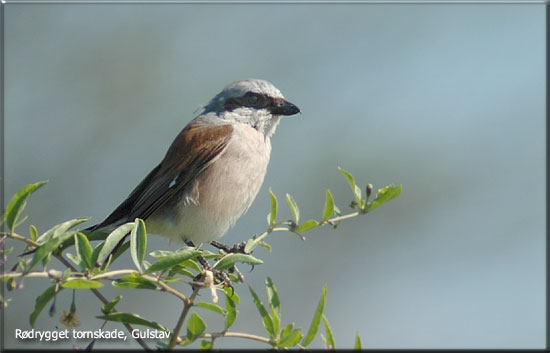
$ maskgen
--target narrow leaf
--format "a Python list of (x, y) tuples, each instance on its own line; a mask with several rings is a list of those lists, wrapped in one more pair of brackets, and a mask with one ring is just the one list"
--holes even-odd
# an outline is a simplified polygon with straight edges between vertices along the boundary
[(31, 327), (34, 327), (34, 325), (38, 316), (45, 306), (56, 294), (56, 285), (52, 285), (43, 292), (36, 300), (35, 306), (33, 311), (30, 316), (30, 323)]
[(308, 331), (305, 337), (302, 342), (302, 345), (305, 346), (309, 345), (314, 339), (318, 329), (323, 312), (325, 303), (326, 291), (326, 285), (324, 285), (322, 289), (322, 293), (315, 312), (311, 323)]
[(192, 305), (202, 308), (207, 309), (222, 315), (226, 315), (226, 311), (220, 306), (219, 305), (207, 302), (201, 302), (196, 302)]
[(138, 325), (147, 327), (168, 332), (166, 328), (156, 322), (145, 319), (138, 315), (133, 313), (115, 312), (96, 317), (103, 320), (119, 322), (130, 324)]
[(356, 332), (356, 336), (354, 349), (356, 350), (360, 350), (362, 349), (361, 346), (362, 346), (361, 343), (361, 339), (359, 333), (360, 332)]
[(346, 178), (354, 195), (356, 201), (359, 206), (360, 206), (362, 197), (361, 192), (361, 188), (355, 183), (354, 178), (349, 172), (339, 167), (338, 168), (340, 171)]
[(378, 190), (377, 194), (375, 198), (372, 202), (367, 205), (367, 211), (371, 211), (386, 202), (387, 202), (396, 197), (399, 196), (402, 190), (402, 185), (397, 185), (391, 184)]
[(82, 232), (78, 232), (74, 235), (77, 254), (81, 260), (81, 266), (85, 271), (89, 269), (94, 267), (94, 264), (92, 262), (92, 255), (93, 251), (91, 246), (86, 236)]
[(323, 211), (322, 222), (326, 221), (333, 215), (334, 211), (334, 200), (331, 191), (327, 189), (326, 192), (326, 198)]
[(206, 328), (206, 325), (203, 319), (195, 312), (193, 312), (187, 323), (187, 327), (186, 344), (192, 343), (194, 341), (203, 333)]
[(58, 230), (54, 232), (52, 238), (37, 249), (30, 263), (25, 270), (26, 274), (35, 266), (50, 255), (52, 251), (56, 250), (63, 241), (72, 237), (76, 234), (77, 231), (73, 231), (67, 232), (65, 231), (61, 234), (56, 233), (64, 229), (59, 228)]
[(178, 251), (165, 256), (159, 256), (157, 257), (159, 260), (151, 265), (145, 272), (146, 274), (165, 270), (173, 267), (187, 260), (198, 257), (200, 255), (200, 251), (196, 250), (196, 248), (188, 247)]
[(259, 245), (259, 241), (255, 241), (257, 240), (254, 238), (250, 238), (247, 242), (245, 246), (244, 251), (246, 253), (250, 253)]
[(211, 340), (203, 340), (205, 339), (201, 340), (199, 344), (199, 348), (202, 350), (211, 350), (213, 347), (213, 341)]
[(103, 314), (108, 314), (114, 311), (114, 308), (117, 303), (122, 299), (122, 295), (119, 295), (108, 303), (102, 306), (101, 310)]
[(282, 329), (280, 335), (281, 340), (286, 336), (287, 336), (293, 331), (294, 327), (294, 323), (291, 323), (289, 324), (283, 328)]
[(231, 268), (236, 262), (248, 263), (252, 265), (261, 264), (263, 263), (263, 261), (254, 257), (250, 255), (243, 254), (237, 253), (229, 253), (216, 262), (213, 266), (213, 269), (218, 270), (222, 270)]
[(293, 217), (294, 222), (297, 224), (299, 223), (300, 214), (298, 206), (296, 202), (293, 197), (289, 194), (287, 193), (286, 195), (286, 199), (290, 209), (291, 213)]
[(43, 244), (66, 233), (70, 229), (88, 220), (89, 216), (84, 218), (76, 218), (62, 223), (54, 226), (38, 237), (36, 241), (41, 244)]
[(229, 329), (232, 325), (236, 319), (237, 315), (236, 305), (234, 300), (232, 299), (235, 297), (231, 297), (228, 293), (225, 294), (226, 302), (226, 311), (227, 313), (225, 321), (225, 330)]
[(276, 312), (280, 315), (281, 311), (280, 302), (278, 294), (275, 286), (271, 278), (267, 276), (266, 283), (266, 290), (268, 298), (268, 300), (270, 304)]
[(143, 220), (136, 218), (134, 222), (134, 227), (130, 234), (130, 245), (131, 257), (135, 265), (139, 272), (143, 272), (143, 261), (145, 256), (146, 250), (146, 241), (147, 243), (145, 224)]
[(300, 232), (305, 232), (314, 228), (318, 226), (319, 224), (319, 222), (315, 220), (311, 219), (304, 222), (297, 227), (295, 231), (299, 233)]
[(269, 189), (270, 199), (270, 203), (271, 209), (269, 214), (268, 215), (268, 226), (274, 226), (276, 222), (278, 205), (277, 199), (273, 192), (272, 191), (270, 187)]
[(112, 285), (117, 288), (130, 289), (149, 289), (154, 290), (157, 288), (155, 284), (147, 280), (136, 275), (128, 275), (123, 277), (118, 280), (112, 282)]
[(8, 204), (2, 216), (2, 223), (6, 221), (7, 228), (12, 232), (14, 231), (17, 220), (19, 216), (25, 207), (27, 199), (30, 195), (32, 193), (47, 183), (47, 181), (43, 181), (35, 183), (26, 185), (17, 191)]
[(249, 286), (249, 290), (253, 298), (254, 303), (256, 306), (262, 318), (262, 322), (270, 338), (274, 338), (275, 336), (272, 319), (271, 318), (267, 312), (263, 304), (258, 297), (254, 290)]
[(332, 331), (327, 319), (326, 318), (324, 314), (322, 316), (325, 328), (326, 338), (326, 343), (329, 348), (333, 350), (336, 348)]
[(280, 328), (281, 316), (281, 309), (279, 297), (275, 286), (272, 281), (271, 277), (267, 277), (266, 282), (266, 291), (271, 311), (271, 316), (273, 324), (273, 330), (276, 336)]
[(129, 222), (118, 227), (111, 232), (106, 238), (104, 245), (99, 252), (96, 262), (97, 264), (102, 265), (103, 263), (111, 253), (119, 242), (134, 228), (134, 222)]
[(79, 279), (74, 279), (66, 282), (62, 284), (63, 289), (64, 288), (81, 289), (89, 289), (100, 288), (104, 286), (101, 282), (94, 280), (90, 280), (83, 278), (77, 278)]
[(31, 225), (29, 227), (29, 233), (31, 237), (31, 240), (36, 241), (38, 237), (38, 231), (36, 227), (37, 226)]
[(106, 243), (102, 242), (95, 247), (90, 258), (90, 262), (93, 268), (94, 267), (99, 264), (97, 262), (97, 261), (99, 254)]
[(282, 336), (281, 337), (278, 343), (278, 347), (291, 347), (299, 343), (302, 338), (302, 334), (300, 329), (296, 329), (291, 331), (288, 335)]
[(231, 298), (235, 303), (239, 304), (240, 302), (240, 298), (236, 292), (232, 289), (229, 287), (225, 287), (224, 290), (225, 294)]

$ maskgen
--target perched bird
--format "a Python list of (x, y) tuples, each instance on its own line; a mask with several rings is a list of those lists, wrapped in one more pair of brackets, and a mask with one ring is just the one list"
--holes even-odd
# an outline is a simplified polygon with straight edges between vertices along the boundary
[(216, 240), (223, 236), (248, 209), (255, 198), (263, 182), (270, 157), (271, 147), (270, 139), (279, 123), (281, 117), (297, 114), (301, 111), (297, 106), (287, 101), (276, 87), (265, 80), (247, 79), (230, 83), (206, 105), (201, 113), (185, 126), (172, 143), (163, 159), (104, 221), (87, 229), (108, 232), (120, 225), (138, 218), (144, 219), (147, 232), (166, 236), (172, 239), (198, 244)]

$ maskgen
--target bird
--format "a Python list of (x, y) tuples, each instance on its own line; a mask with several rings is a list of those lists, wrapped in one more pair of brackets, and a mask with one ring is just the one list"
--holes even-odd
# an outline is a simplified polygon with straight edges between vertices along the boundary
[(144, 220), (147, 232), (190, 244), (214, 243), (222, 237), (250, 207), (263, 184), (271, 154), (271, 139), (282, 117), (302, 113), (299, 107), (284, 98), (280, 90), (268, 81), (260, 79), (243, 79), (231, 83), (209, 101), (198, 115), (184, 127), (171, 144), (162, 160), (103, 221), (86, 229), (90, 231), (110, 232), (121, 225), (139, 218)]

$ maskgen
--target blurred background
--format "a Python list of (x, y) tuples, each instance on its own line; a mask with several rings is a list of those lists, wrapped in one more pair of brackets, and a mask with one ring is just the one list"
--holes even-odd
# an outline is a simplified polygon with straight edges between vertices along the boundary
[[(268, 186), (280, 199), (280, 219), (290, 219), (283, 194), (291, 193), (300, 207), (303, 219), (320, 217), (327, 187), (344, 213), (353, 197), (337, 166), (349, 170), (361, 186), (371, 182), (376, 190), (390, 183), (403, 184), (402, 195), (368, 215), (343, 222), (337, 230), (321, 228), (306, 233), (306, 242), (289, 233), (274, 233), (267, 240), (273, 247), (271, 254), (260, 247), (253, 254), (265, 261), (251, 272), (243, 265), (246, 284), (235, 287), (242, 299), (234, 331), (265, 334), (246, 285), (252, 286), (265, 301), (264, 280), (271, 275), (281, 296), (284, 323), (294, 322), (306, 332), (325, 283), (328, 289), (325, 313), (332, 326), (337, 348), (352, 348), (358, 331), (366, 348), (544, 348), (545, 340), (545, 4), (150, 4), (8, 4), (4, 9), (5, 62), (4, 181), (6, 201), (24, 184), (49, 179), (49, 183), (30, 198), (25, 213), (30, 218), (18, 231), (26, 235), (29, 223), (37, 226), (40, 233), (65, 220), (83, 216), (93, 217), (88, 226), (105, 218), (161, 159), (174, 137), (208, 100), (233, 80), (252, 77), (272, 81), (304, 114), (284, 118), (272, 140), (273, 152), (265, 182), (255, 203), (222, 240), (232, 245), (264, 231), (269, 210)], [(60, 344), (15, 340), (14, 328), (30, 329), (29, 317), (37, 297), (50, 282), (26, 279), (24, 290), (6, 293), (11, 300), (3, 314), (5, 348), (71, 348), (73, 343), (83, 348), (89, 341), (66, 341)], [(181, 304), (169, 294), (115, 289), (107, 284), (102, 291), (109, 298), (124, 294), (118, 310), (132, 311), (173, 329)], [(83, 291), (76, 293), (82, 331), (100, 328), (98, 299)], [(59, 322), (61, 309), (70, 309), (71, 291), (63, 291), (57, 299), (57, 312), (53, 320), (44, 310), (34, 327), (41, 330), (65, 329)], [(228, 338), (215, 341), (218, 348), (267, 347), (257, 342)], [(152, 234), (147, 249), (174, 249), (178, 246)], [(137, 348), (136, 342), (97, 341), (98, 348)], [(210, 330), (222, 329), (222, 319), (201, 310)], [(117, 266), (133, 266), (128, 253)], [(317, 337), (312, 347), (324, 347)], [(111, 323), (105, 329), (122, 328)]]

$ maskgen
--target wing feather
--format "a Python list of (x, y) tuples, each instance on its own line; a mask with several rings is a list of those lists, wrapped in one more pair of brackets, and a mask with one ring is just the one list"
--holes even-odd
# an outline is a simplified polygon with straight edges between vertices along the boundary
[(101, 223), (91, 228), (92, 231), (115, 223), (121, 223), (138, 218), (146, 219), (158, 209), (175, 197), (180, 197), (187, 189), (192, 193), (194, 179), (206, 169), (218, 158), (222, 155), (227, 147), (233, 129), (231, 125), (219, 125), (215, 126), (203, 124), (199, 122), (191, 122), (178, 135), (168, 150), (162, 162), (154, 169), (148, 175), (114, 211)]

